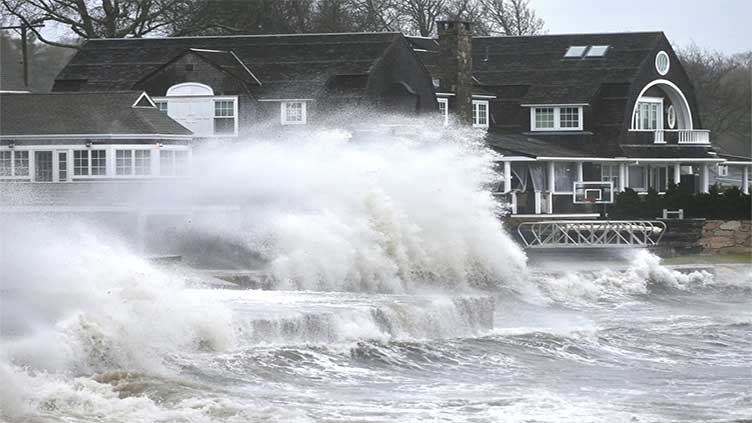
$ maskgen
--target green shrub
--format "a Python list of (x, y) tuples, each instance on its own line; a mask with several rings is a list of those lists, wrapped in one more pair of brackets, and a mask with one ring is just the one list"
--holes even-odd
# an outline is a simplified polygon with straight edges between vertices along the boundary
[(674, 210), (683, 209), (685, 218), (727, 219), (750, 219), (752, 215), (752, 196), (742, 193), (738, 187), (732, 187), (724, 190), (715, 185), (710, 188), (708, 193), (695, 194), (680, 185), (669, 184), (665, 194), (660, 195), (652, 189), (643, 195), (639, 195), (633, 190), (628, 188), (623, 192), (617, 194), (614, 205), (609, 207), (609, 214), (611, 218), (625, 219), (646, 218), (650, 219), (662, 217), (662, 209)]

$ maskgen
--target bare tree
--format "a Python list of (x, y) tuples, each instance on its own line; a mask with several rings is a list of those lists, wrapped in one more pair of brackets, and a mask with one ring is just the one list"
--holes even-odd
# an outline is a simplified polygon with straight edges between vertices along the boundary
[[(176, 16), (194, 7), (195, 3), (190, 0), (2, 0), (3, 12), (14, 17), (27, 26), (43, 23), (54, 22), (68, 28), (75, 36), (83, 38), (103, 38), (140, 37), (150, 33), (163, 32)], [(40, 41), (54, 46), (77, 48), (77, 46), (45, 38), (36, 28), (30, 27)]]
[(486, 19), (485, 25), (488, 25), (488, 32), (504, 35), (514, 36), (539, 34), (544, 28), (544, 21), (536, 15), (529, 5), (529, 0), (479, 0), (483, 8), (483, 15)]
[(410, 32), (416, 32), (421, 36), (430, 36), (434, 31), (435, 25), (435, 21), (446, 13), (447, 0), (401, 0), (396, 3), (396, 9), (406, 17), (409, 27)]
[(711, 130), (712, 138), (718, 140), (730, 139), (748, 143), (752, 142), (752, 51), (730, 56), (701, 49), (694, 44), (687, 48), (679, 50), (678, 54), (693, 85), (698, 102), (703, 126)]

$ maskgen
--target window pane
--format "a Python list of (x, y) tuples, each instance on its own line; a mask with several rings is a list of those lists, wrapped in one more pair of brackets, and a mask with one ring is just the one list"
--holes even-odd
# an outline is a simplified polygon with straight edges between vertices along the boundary
[(12, 155), (12, 151), (0, 151), (0, 176), (11, 176), (12, 164), (11, 165)]
[(541, 129), (554, 129), (554, 108), (535, 108), (535, 127)]
[(188, 175), (188, 151), (175, 151), (175, 176)]
[(301, 102), (287, 102), (284, 109), (285, 111), (285, 122), (303, 122), (303, 114), (302, 110), (303, 106)]
[(555, 182), (555, 191), (565, 193), (572, 192), (576, 176), (576, 163), (572, 162), (557, 162), (554, 164)]
[(629, 179), (628, 183), (630, 188), (645, 189), (645, 168), (642, 166), (629, 166)]
[(165, 101), (156, 101), (155, 103), (160, 111), (164, 113), (167, 113), (168, 111), (168, 103)]
[(601, 57), (605, 55), (609, 47), (608, 45), (595, 45), (590, 47), (586, 55), (586, 57)]
[(106, 150), (91, 150), (91, 175), (106, 175)]
[(235, 118), (214, 118), (214, 134), (234, 134), (235, 128)]
[(14, 154), (15, 176), (29, 176), (29, 151), (15, 151)]
[(88, 167), (88, 150), (77, 150), (73, 152), (74, 154), (74, 175), (78, 176), (87, 175), (89, 174)]
[(59, 168), (58, 166), (59, 174), (59, 181), (63, 182), (67, 180), (67, 153), (65, 152), (58, 152), (58, 160)]
[(133, 175), (133, 150), (116, 150), (116, 175)]
[(585, 52), (587, 48), (587, 46), (573, 46), (569, 47), (564, 56), (564, 57), (569, 58), (577, 58), (582, 57)]
[(215, 109), (215, 117), (234, 117), (234, 101), (214, 101)]
[(165, 176), (172, 176), (174, 173), (174, 164), (173, 166), (174, 158), (174, 152), (170, 150), (160, 150), (160, 175)]
[(562, 107), (560, 110), (560, 128), (578, 128), (580, 125), (579, 112), (579, 108), (573, 107)]
[(151, 175), (150, 159), (151, 151), (149, 150), (134, 150), (135, 160), (134, 159), (135, 166), (135, 175)]

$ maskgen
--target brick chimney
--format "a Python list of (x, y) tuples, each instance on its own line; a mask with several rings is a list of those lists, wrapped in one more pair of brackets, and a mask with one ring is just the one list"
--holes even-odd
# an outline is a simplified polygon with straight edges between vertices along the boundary
[(451, 92), (455, 94), (454, 98), (450, 99), (450, 103), (454, 103), (454, 110), (461, 122), (472, 124), (472, 30), (470, 22), (457, 20), (443, 20), (437, 22), (437, 26), (439, 49), (439, 75), (440, 81), (439, 92)]

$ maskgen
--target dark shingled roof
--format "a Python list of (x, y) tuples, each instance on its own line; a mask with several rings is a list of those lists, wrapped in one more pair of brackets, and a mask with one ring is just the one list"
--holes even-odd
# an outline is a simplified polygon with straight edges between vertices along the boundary
[(4, 93), (0, 94), (0, 135), (6, 136), (21, 135), (86, 134), (120, 134), (149, 135), (153, 134), (189, 136), (193, 133), (154, 107), (132, 107), (143, 93), (135, 91), (128, 92), (86, 93), (82, 92), (33, 94), (18, 94)]
[(582, 151), (564, 147), (553, 141), (548, 141), (517, 134), (488, 133), (485, 139), (487, 145), (496, 151), (502, 154), (520, 154), (532, 157), (595, 157), (592, 153)]
[(718, 158), (711, 147), (693, 146), (656, 145), (647, 145), (643, 146), (631, 145), (622, 145), (621, 147), (626, 157), (635, 158), (666, 158), (670, 159), (683, 158), (711, 159)]
[[(663, 32), (634, 32), (629, 33), (577, 34), (525, 36), (473, 37), (473, 74), (481, 87), (523, 86), (528, 88), (522, 97), (522, 104), (588, 103), (597, 93), (603, 83), (630, 83), (636, 78), (641, 65), (663, 36)], [(568, 59), (563, 57), (569, 46), (586, 46), (590, 45), (606, 45), (610, 46), (604, 57)], [(410, 38), (411, 43), (434, 76), (438, 77), (436, 70), (438, 54), (419, 51), (429, 49), (430, 43), (421, 38)]]
[[(312, 95), (323, 89), (327, 80), (336, 75), (360, 75), (369, 73), (373, 65), (402, 34), (398, 33), (345, 33), (341, 34), (246, 35), (240, 36), (153, 38), (127, 39), (96, 39), (87, 41), (58, 76), (56, 81), (73, 80), (86, 80), (79, 89), (92, 91), (130, 90), (144, 76), (152, 73), (190, 49), (208, 60), (230, 66), (231, 60), (195, 49), (208, 49), (234, 53), (262, 83), (258, 93), (260, 97), (284, 96), (289, 89), (288, 85), (308, 86)], [(295, 88), (296, 98), (302, 94)]]

